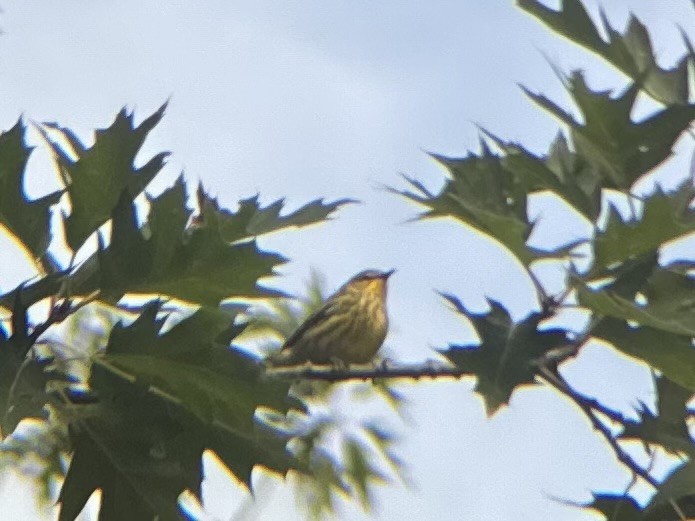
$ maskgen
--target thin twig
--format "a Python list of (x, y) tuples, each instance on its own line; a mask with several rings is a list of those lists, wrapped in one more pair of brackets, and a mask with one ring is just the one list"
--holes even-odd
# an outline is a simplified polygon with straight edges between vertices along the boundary
[(88, 295), (77, 304), (72, 306), (70, 300), (66, 300), (58, 307), (53, 307), (46, 321), (36, 326), (28, 337), (29, 345), (34, 345), (43, 333), (44, 333), (53, 325), (61, 322), (87, 305), (98, 299), (101, 290), (96, 290)]
[(624, 419), (621, 413), (607, 408), (595, 400), (586, 397), (578, 393), (568, 385), (561, 376), (554, 374), (545, 367), (541, 367), (539, 371), (541, 376), (548, 384), (573, 401), (589, 420), (594, 428), (602, 435), (613, 451), (617, 459), (627, 467), (633, 474), (642, 478), (654, 488), (658, 488), (659, 484), (648, 472), (639, 465), (633, 459), (620, 445), (613, 435), (611, 431), (600, 419), (596, 413), (603, 415), (616, 422), (624, 423)]
[(677, 503), (673, 498), (670, 498), (669, 501), (670, 504), (678, 516), (680, 521), (688, 521), (684, 513)]
[[(83, 307), (89, 304), (98, 298), (100, 292), (96, 290), (74, 306), (70, 307), (70, 302), (66, 300), (59, 308), (53, 308), (46, 321), (36, 326), (32, 332), (27, 338), (30, 349), (37, 343), (41, 335), (53, 325), (62, 321)], [(3, 418), (6, 423), (10, 413), (11, 404), (22, 373), (34, 359), (30, 356), (26, 356), (17, 371), (8, 392)]]
[(548, 314), (552, 312), (552, 307), (550, 306), (554, 303), (554, 299), (548, 295), (543, 286), (541, 282), (533, 271), (527, 265), (526, 271), (536, 291), (538, 300), (542, 310), (543, 314)]
[(24, 370), (29, 366), (30, 362), (32, 362), (32, 358), (26, 357), (22, 362), (16, 373), (11, 385), (9, 389), (5, 405), (5, 411), (3, 417), (3, 424), (7, 424), (9, 420), (9, 416), (11, 412), (11, 406), (17, 386), (19, 382), (20, 377)]

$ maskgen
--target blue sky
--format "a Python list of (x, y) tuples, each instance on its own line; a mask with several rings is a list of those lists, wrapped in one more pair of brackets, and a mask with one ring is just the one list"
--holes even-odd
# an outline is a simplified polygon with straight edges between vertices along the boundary
[[(8, 129), (21, 114), (34, 121), (58, 121), (87, 139), (90, 129), (107, 125), (123, 104), (133, 108), (141, 119), (170, 98), (166, 117), (148, 141), (146, 152), (173, 151), (165, 173), (150, 190), (156, 194), (182, 171), (191, 183), (199, 181), (226, 206), (258, 192), (266, 202), (285, 196), (291, 208), (318, 197), (360, 199), (363, 204), (346, 207), (330, 224), (272, 236), (262, 242), (293, 259), (274, 283), (285, 290), (300, 292), (313, 266), (325, 274), (331, 290), (364, 267), (399, 269), (391, 281), (389, 309), (393, 328), (385, 344), (392, 359), (413, 362), (433, 356), (430, 348), (474, 341), (473, 331), (445, 308), (434, 289), (456, 293), (471, 309), (484, 310), (486, 296), (502, 301), (518, 319), (532, 309), (533, 288), (511, 258), (497, 244), (449, 221), (406, 223), (419, 209), (379, 188), (384, 185), (404, 186), (397, 173), (408, 173), (435, 190), (443, 183), (443, 172), (423, 151), (459, 156), (479, 146), (476, 124), (542, 153), (557, 131), (557, 123), (525, 98), (517, 82), (570, 107), (567, 96), (542, 54), (564, 69), (585, 68), (592, 88), (620, 86), (625, 82), (601, 61), (551, 33), (508, 1), (334, 1), (272, 2), (263, 0), (153, 3), (125, 0), (117, 2), (13, 2), (2, 6), (0, 47), (0, 128)], [(510, 406), (487, 421), (480, 398), (472, 393), (473, 381), (404, 383), (413, 421), (402, 427), (401, 457), (408, 463), (415, 488), (397, 484), (378, 490), (376, 515), (378, 519), (581, 520), (594, 518), (585, 512), (551, 501), (548, 496), (587, 501), (590, 490), (618, 490), (629, 480), (608, 449), (565, 400), (539, 388), (515, 393)], [(649, 398), (650, 384), (645, 369), (614, 356), (606, 348), (594, 347), (569, 371), (579, 384), (621, 408)], [(609, 0), (603, 7), (621, 31), (631, 9), (651, 28), (658, 57), (667, 65), (683, 50), (676, 26), (695, 28), (695, 10), (688, 0)], [(553, 240), (552, 229), (561, 222), (563, 232), (576, 239), (587, 233), (586, 225), (542, 198), (530, 207), (540, 217), (538, 242)], [(211, 519), (229, 519), (243, 495), (231, 492), (213, 469), (206, 487)], [(0, 238), (0, 280), (9, 287), (32, 275), (12, 246)], [(257, 518), (298, 519), (289, 487), (275, 486), (272, 497), (258, 499), (267, 506)], [(13, 479), (7, 478), (0, 492), (0, 511), (26, 514), (31, 499)], [(33, 198), (47, 192), (54, 181), (45, 153), (34, 157), (27, 189)], [(341, 506), (341, 518), (367, 519), (358, 508)], [(595, 387), (605, 381), (617, 382), (614, 388)], [(544, 274), (558, 281), (559, 272)], [(595, 15), (597, 2), (587, 3)]]

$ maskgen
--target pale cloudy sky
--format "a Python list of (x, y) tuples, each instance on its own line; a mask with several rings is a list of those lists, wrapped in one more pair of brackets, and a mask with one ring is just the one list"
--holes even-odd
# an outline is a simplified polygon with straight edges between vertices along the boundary
[[(450, 222), (405, 223), (418, 209), (378, 188), (382, 185), (402, 186), (398, 172), (411, 174), (436, 190), (444, 175), (422, 150), (460, 156), (477, 147), (476, 123), (541, 153), (558, 130), (556, 122), (526, 99), (516, 84), (521, 83), (568, 106), (567, 97), (542, 54), (565, 70), (586, 68), (592, 87), (622, 86), (622, 80), (595, 58), (552, 34), (508, 1), (465, 2), (449, 0), (413, 1), (172, 1), (161, 3), (124, 0), (117, 2), (6, 2), (0, 20), (0, 94), (0, 128), (8, 130), (20, 114), (35, 121), (58, 121), (86, 138), (94, 127), (106, 126), (123, 104), (135, 108), (140, 119), (171, 97), (167, 115), (148, 142), (146, 152), (173, 151), (167, 170), (151, 191), (158, 192), (183, 170), (191, 184), (199, 180), (227, 206), (259, 191), (266, 202), (284, 196), (292, 207), (318, 197), (356, 197), (364, 203), (344, 209), (330, 224), (267, 238), (263, 244), (292, 258), (276, 286), (299, 292), (313, 266), (324, 272), (332, 289), (361, 268), (398, 268), (389, 293), (392, 330), (386, 344), (392, 359), (414, 361), (431, 356), (431, 347), (473, 341), (472, 330), (447, 310), (432, 289), (453, 291), (472, 309), (483, 310), (485, 295), (502, 301), (518, 319), (530, 310), (534, 291), (511, 259), (495, 243)], [(411, 404), (411, 423), (402, 427), (401, 457), (409, 464), (415, 489), (397, 484), (379, 489), (376, 514), (379, 519), (576, 520), (593, 519), (586, 513), (550, 500), (549, 496), (587, 501), (590, 490), (619, 490), (629, 479), (605, 446), (566, 401), (546, 391), (528, 390), (516, 393), (510, 406), (488, 421), (470, 381), (403, 384)], [(643, 368), (629, 366), (605, 350), (594, 349), (571, 370), (574, 379), (622, 408), (649, 397), (650, 387)], [(636, 12), (656, 34), (655, 48), (665, 64), (682, 51), (677, 26), (695, 28), (695, 10), (689, 0), (609, 0), (603, 7), (621, 30), (630, 9)], [(563, 218), (563, 230), (577, 239), (587, 232), (582, 223), (543, 200), (531, 208), (541, 216), (538, 241), (552, 240), (549, 229)], [(206, 491), (211, 519), (230, 519), (240, 499), (213, 470)], [(8, 478), (0, 491), (0, 510), (25, 519), (32, 500)], [(297, 519), (289, 490), (278, 487), (257, 519)], [(17, 283), (30, 274), (3, 241), (0, 281)], [(44, 156), (37, 154), (27, 189), (33, 197), (45, 193), (52, 182)], [(349, 506), (340, 510), (345, 519), (367, 519), (359, 509)], [(596, 388), (596, 382), (608, 380), (630, 385)]]

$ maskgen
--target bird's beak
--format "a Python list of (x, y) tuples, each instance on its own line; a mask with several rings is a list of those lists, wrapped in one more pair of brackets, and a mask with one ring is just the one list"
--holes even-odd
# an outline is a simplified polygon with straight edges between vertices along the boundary
[(396, 272), (396, 271), (397, 270), (393, 269), (388, 271), (382, 273), (381, 279), (382, 278), (383, 280), (387, 280), (392, 274)]

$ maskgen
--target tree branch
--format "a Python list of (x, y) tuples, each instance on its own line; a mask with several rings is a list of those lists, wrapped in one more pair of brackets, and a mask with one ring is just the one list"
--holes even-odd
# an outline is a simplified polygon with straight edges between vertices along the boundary
[(355, 380), (366, 380), (382, 378), (408, 378), (412, 379), (449, 377), (460, 378), (466, 374), (462, 369), (432, 361), (422, 364), (390, 366), (385, 360), (381, 365), (358, 365), (354, 364), (346, 367), (307, 364), (298, 366), (267, 367), (266, 375), (287, 379), (306, 379), (333, 382)]
[(71, 299), (65, 299), (61, 305), (53, 307), (45, 322), (39, 324), (33, 329), (31, 334), (28, 336), (29, 346), (33, 346), (43, 334), (53, 325), (61, 322), (87, 305), (98, 299), (101, 291), (97, 290), (88, 295), (77, 304), (73, 306)]
[(596, 400), (582, 395), (570, 387), (561, 376), (552, 372), (547, 367), (540, 367), (539, 372), (544, 381), (574, 402), (589, 420), (594, 428), (602, 435), (613, 451), (617, 459), (627, 467), (634, 475), (642, 478), (654, 488), (659, 488), (659, 483), (650, 474), (648, 469), (642, 468), (620, 445), (613, 435), (609, 427), (602, 422), (598, 415), (600, 414), (615, 422), (624, 424), (626, 420), (620, 413), (604, 406)]

